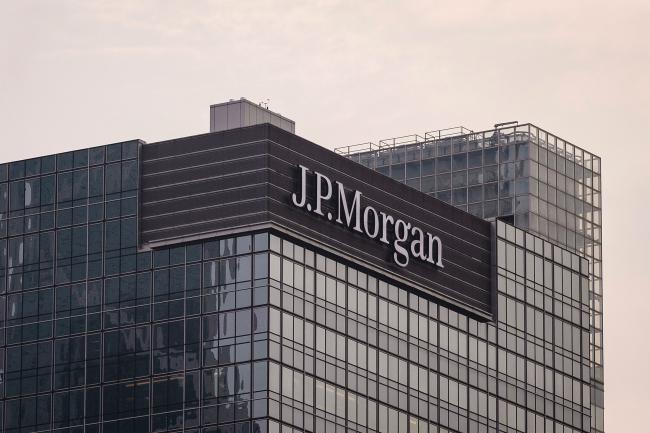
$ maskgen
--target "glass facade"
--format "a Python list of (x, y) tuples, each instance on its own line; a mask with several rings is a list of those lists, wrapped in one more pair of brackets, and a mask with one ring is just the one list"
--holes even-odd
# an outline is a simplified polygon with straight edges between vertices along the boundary
[(599, 157), (531, 124), (526, 124), (479, 132), (470, 132), (462, 127), (453, 137), (438, 133), (428, 133), (423, 137), (416, 135), (381, 141), (379, 146), (370, 144), (362, 146), (369, 150), (350, 152), (351, 148), (342, 148), (341, 152), (353, 160), (480, 217), (490, 220), (501, 219), (579, 254), (589, 260), (590, 272), (591, 340), (591, 359), (593, 427), (594, 432), (603, 430), (603, 347), (601, 180), (601, 162)]
[(415, 293), (301, 246), (272, 236), (270, 244), (269, 416), (282, 421), (285, 431), (474, 432), (589, 432), (590, 421), (588, 261), (512, 226), (498, 222), (498, 317), (496, 322), (481, 322), (421, 294)]
[(253, 232), (170, 245), (143, 252), (138, 247), (139, 142), (133, 141), (0, 165), (0, 427), (6, 433), (49, 431), (72, 433), (173, 432), (211, 433), (360, 432), (532, 432), (588, 432), (592, 423), (590, 316), (590, 261), (539, 236), (500, 221), (496, 221), (496, 318), (487, 322), (324, 251), (275, 232)]
[[(191, 244), (181, 244), (153, 251), (137, 251), (138, 142), (129, 142), (0, 165), (0, 423), (3, 432), (127, 432), (200, 431), (265, 432), (267, 427), (268, 312), (268, 234), (248, 235)], [(202, 425), (215, 426), (201, 430)]]

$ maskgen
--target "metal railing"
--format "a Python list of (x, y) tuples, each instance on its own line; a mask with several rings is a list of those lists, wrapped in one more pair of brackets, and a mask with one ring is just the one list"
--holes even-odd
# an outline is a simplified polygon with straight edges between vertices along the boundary
[(353, 145), (343, 146), (335, 148), (334, 151), (339, 154), (346, 156), (348, 156), (352, 154), (356, 154), (375, 151), (381, 149), (380, 146), (372, 142), (364, 142), (366, 143), (361, 143)]
[(381, 149), (391, 148), (405, 145), (412, 144), (422, 143), (426, 141), (425, 138), (417, 134), (408, 135), (380, 140), (379, 145)]
[(600, 157), (593, 154), (534, 125), (527, 123), (515, 125), (505, 125), (499, 128), (475, 132), (462, 126), (431, 131), (425, 133), (424, 135), (414, 134), (380, 140), (378, 144), (370, 142), (335, 148), (335, 152), (348, 157), (356, 156), (358, 160), (363, 155), (377, 155), (381, 152), (404, 146), (405, 147), (415, 145), (423, 148), (438, 145), (446, 146), (458, 139), (462, 138), (467, 141), (469, 150), (503, 145), (521, 141), (529, 141), (536, 145), (600, 174)]
[(469, 129), (462, 126), (455, 127), (442, 129), (431, 131), (425, 133), (425, 141), (436, 140), (449, 137), (461, 135), (465, 135), (473, 133), (474, 131)]

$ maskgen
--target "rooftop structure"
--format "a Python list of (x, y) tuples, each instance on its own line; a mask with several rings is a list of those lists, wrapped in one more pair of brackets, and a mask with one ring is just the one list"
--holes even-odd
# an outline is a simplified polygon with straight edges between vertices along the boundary
[(591, 326), (592, 392), (594, 431), (603, 431), (603, 417), (602, 229), (601, 160), (598, 156), (532, 124), (513, 125), (509, 124), (489, 130), (474, 132), (462, 127), (448, 129), (428, 133), (381, 140), (378, 145), (367, 144), (337, 148), (337, 152), (359, 163), (479, 217), (489, 220), (500, 219), (571, 250), (588, 259), (590, 264)]

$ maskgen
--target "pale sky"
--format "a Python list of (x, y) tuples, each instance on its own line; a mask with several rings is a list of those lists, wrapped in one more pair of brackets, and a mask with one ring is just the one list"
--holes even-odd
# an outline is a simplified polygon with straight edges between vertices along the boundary
[(269, 108), (295, 120), (297, 134), (329, 148), (461, 125), (475, 130), (486, 129), (498, 122), (517, 120), (538, 125), (603, 158), (606, 430), (611, 433), (647, 431), (647, 412), (650, 405), (650, 337), (650, 287), (646, 261), (650, 256), (648, 172), (650, 109), (650, 1), (420, 1), (191, 1), (129, 1), (121, 2), (1, 0), (0, 5), (0, 162), (138, 138), (149, 142), (208, 132), (210, 104), (244, 96), (256, 102), (270, 99)]

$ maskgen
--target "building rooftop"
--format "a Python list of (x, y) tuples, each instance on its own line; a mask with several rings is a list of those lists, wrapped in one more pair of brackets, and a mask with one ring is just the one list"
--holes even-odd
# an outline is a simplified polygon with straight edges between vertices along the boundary
[(433, 156), (440, 156), (525, 141), (529, 141), (557, 154), (597, 173), (601, 171), (601, 158), (531, 123), (526, 123), (517, 125), (502, 126), (498, 128), (475, 132), (463, 126), (449, 128), (427, 132), (423, 135), (414, 134), (380, 140), (377, 144), (373, 142), (368, 142), (335, 148), (336, 152), (345, 156), (360, 155), (378, 155), (386, 151), (392, 151), (402, 147), (406, 150), (414, 150), (418, 148), (438, 148)]

